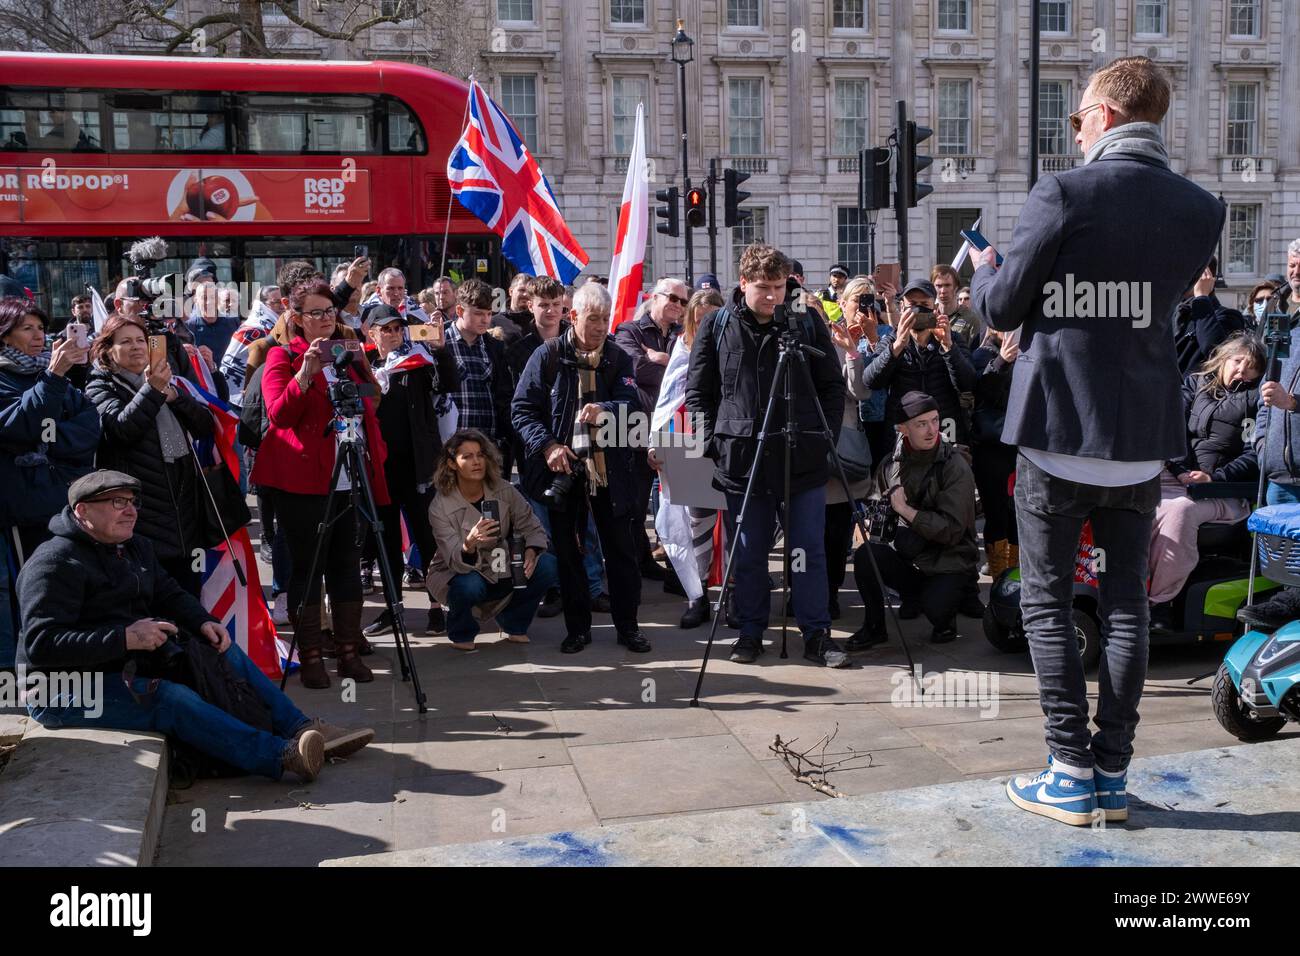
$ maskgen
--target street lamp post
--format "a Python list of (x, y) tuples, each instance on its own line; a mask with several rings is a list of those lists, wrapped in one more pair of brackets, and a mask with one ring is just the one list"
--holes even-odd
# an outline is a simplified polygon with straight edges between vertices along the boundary
[[(683, 198), (690, 194), (691, 187), (688, 164), (686, 65), (693, 61), (693, 40), (684, 32), (684, 19), (677, 19), (677, 33), (671, 42), (671, 59), (679, 68), (681, 108), (681, 167), (684, 184), (682, 194)], [(685, 281), (689, 289), (693, 287), (693, 244), (691, 227), (688, 222), (683, 222), (685, 245)]]

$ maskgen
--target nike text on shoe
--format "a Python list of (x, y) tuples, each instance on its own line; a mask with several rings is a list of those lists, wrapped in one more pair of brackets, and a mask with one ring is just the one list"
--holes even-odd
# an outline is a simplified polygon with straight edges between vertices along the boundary
[(1088, 826), (1092, 824), (1097, 803), (1093, 779), (1074, 776), (1060, 769), (1055, 764), (1036, 777), (1017, 776), (1008, 781), (1006, 788), (1009, 799), (1021, 809), (1075, 826)]

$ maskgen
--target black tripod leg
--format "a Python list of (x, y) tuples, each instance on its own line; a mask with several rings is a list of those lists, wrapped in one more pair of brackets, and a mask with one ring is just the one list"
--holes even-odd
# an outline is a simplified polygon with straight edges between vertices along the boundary
[[(731, 585), (731, 573), (741, 536), (744, 516), (750, 502), (769, 436), (768, 429), (777, 396), (777, 389), (773, 388), (761, 423), (754, 461), (742, 500), (741, 507), (734, 523), (734, 533), (728, 552), (718, 610), (714, 616), (693, 696), (689, 706), (697, 707), (705, 673), (717, 632), (720, 618), (725, 613), (726, 601)], [(777, 372), (778, 380), (788, 360), (783, 353), (778, 362)]]
[(783, 387), (786, 410), (784, 427), (783, 488), (782, 506), (779, 510), (781, 517), (783, 561), (781, 659), (788, 659), (788, 644), (791, 560), (789, 513), (791, 497), (791, 464), (796, 439), (793, 384), (788, 361), (783, 365), (778, 361), (777, 380)]
[[(332, 510), (337, 494), (337, 485), (344, 461), (344, 455), (337, 455), (330, 479), (330, 491), (326, 500), (325, 512), (319, 524), (313, 555), (306, 578), (307, 588), (298, 607), (295, 622), (294, 633), (286, 653), (280, 688), (283, 691), (287, 683), (289, 668), (297, 643), (297, 621), (301, 621), (312, 585), (319, 573), (321, 555), (326, 531), (337, 517), (331, 518)], [(322, 589), (322, 601), (325, 596)]]

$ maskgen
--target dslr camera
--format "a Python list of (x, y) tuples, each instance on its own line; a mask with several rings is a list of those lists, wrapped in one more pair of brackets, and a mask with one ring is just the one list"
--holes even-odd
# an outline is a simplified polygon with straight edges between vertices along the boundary
[(898, 515), (887, 498), (868, 499), (863, 505), (870, 538), (886, 545), (892, 544), (897, 536), (898, 526)]

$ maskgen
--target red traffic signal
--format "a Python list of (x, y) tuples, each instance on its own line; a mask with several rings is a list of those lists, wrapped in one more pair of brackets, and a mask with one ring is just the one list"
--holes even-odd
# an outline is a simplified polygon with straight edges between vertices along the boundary
[(705, 189), (697, 187), (689, 190), (686, 195), (686, 215), (687, 225), (692, 228), (704, 227), (706, 220), (706, 209), (707, 193)]

